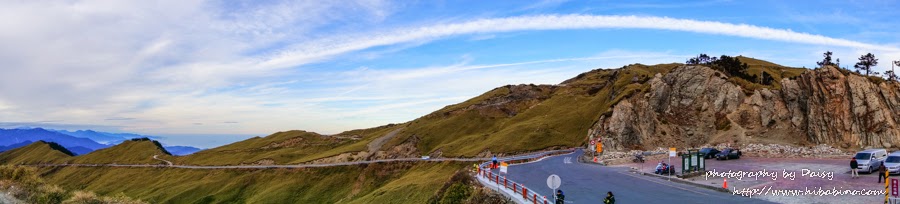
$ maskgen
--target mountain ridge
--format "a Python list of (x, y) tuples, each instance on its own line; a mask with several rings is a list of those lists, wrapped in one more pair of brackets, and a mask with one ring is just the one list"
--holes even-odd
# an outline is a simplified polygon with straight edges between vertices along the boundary
[(9, 164), (34, 164), (57, 163), (65, 162), (75, 155), (75, 154), (58, 144), (53, 142), (48, 142), (39, 140), (28, 145), (0, 153), (0, 163)]
[(71, 150), (78, 150), (75, 154), (83, 154), (88, 153), (83, 150), (88, 150), (92, 151), (108, 147), (107, 145), (101, 144), (90, 139), (86, 138), (80, 138), (41, 128), (34, 128), (30, 129), (0, 129), (0, 146), (5, 146), (26, 141), (36, 141), (41, 140), (56, 143), (66, 147)]

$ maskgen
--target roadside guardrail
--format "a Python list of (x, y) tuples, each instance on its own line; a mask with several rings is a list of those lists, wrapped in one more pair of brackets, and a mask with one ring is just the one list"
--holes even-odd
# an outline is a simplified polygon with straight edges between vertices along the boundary
[[(492, 172), (490, 169), (485, 167), (491, 163), (491, 160), (480, 164), (476, 175), (476, 179), (481, 178), (485, 179), (497, 185), (498, 186), (508, 190), (512, 190), (514, 196), (521, 196), (525, 203), (542, 204), (548, 204), (553, 203), (548, 198), (537, 193), (523, 184), (514, 181), (497, 173)], [(562, 150), (543, 152), (535, 154), (515, 156), (499, 159), (501, 161), (515, 163), (524, 163), (539, 160), (551, 156), (573, 153), (576, 149), (568, 149), (566, 150)]]

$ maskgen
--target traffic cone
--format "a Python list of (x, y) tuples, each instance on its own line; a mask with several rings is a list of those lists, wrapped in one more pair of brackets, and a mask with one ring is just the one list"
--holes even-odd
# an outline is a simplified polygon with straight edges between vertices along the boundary
[(723, 178), (723, 188), (726, 189), (727, 189), (727, 179), (725, 178)]

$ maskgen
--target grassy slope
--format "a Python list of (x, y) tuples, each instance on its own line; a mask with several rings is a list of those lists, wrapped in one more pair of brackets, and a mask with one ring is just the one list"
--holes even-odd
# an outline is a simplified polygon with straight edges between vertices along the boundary
[(122, 164), (159, 164), (162, 162), (151, 157), (158, 154), (160, 159), (172, 159), (173, 157), (167, 153), (152, 141), (147, 140), (145, 141), (126, 141), (118, 145), (71, 158), (71, 163), (88, 164), (107, 164), (111, 163)]
[[(223, 146), (198, 152), (184, 157), (177, 158), (176, 163), (204, 165), (218, 165), (252, 163), (265, 159), (274, 160), (276, 164), (294, 164), (301, 163), (346, 152), (356, 152), (366, 150), (366, 145), (372, 140), (401, 126), (389, 125), (370, 129), (354, 130), (335, 135), (338, 137), (325, 136), (310, 132), (300, 131), (289, 131), (276, 133), (265, 137), (257, 137)], [(279, 147), (272, 147), (273, 144), (286, 143)], [(300, 141), (296, 143), (286, 144), (291, 140)], [(349, 139), (345, 137), (357, 137), (359, 140)]]
[(748, 64), (748, 74), (753, 75), (760, 76), (763, 71), (767, 72), (772, 75), (775, 80), (772, 85), (766, 86), (759, 84), (746, 82), (746, 80), (735, 78), (729, 79), (733, 82), (736, 83), (752, 90), (763, 88), (775, 89), (776, 90), (781, 88), (780, 79), (785, 78), (790, 78), (795, 77), (808, 70), (809, 69), (801, 68), (787, 67), (763, 60), (740, 56), (736, 57), (742, 62)]
[[(473, 110), (448, 115), (444, 113), (453, 112), (477, 104), (481, 101), (495, 97), (501, 97), (510, 92), (509, 88), (505, 87), (498, 88), (463, 103), (446, 107), (433, 113), (410, 122), (407, 128), (391, 141), (388, 146), (399, 144), (414, 135), (421, 139), (418, 147), (422, 152), (442, 151), (444, 155), (449, 157), (458, 156), (472, 157), (486, 150), (494, 152), (518, 152), (538, 150), (556, 146), (577, 146), (585, 142), (586, 132), (600, 115), (608, 111), (609, 107), (623, 98), (645, 90), (649, 87), (643, 83), (657, 73), (665, 73), (678, 66), (678, 64), (667, 64), (648, 66), (638, 64), (628, 66), (620, 71), (612, 70), (594, 70), (569, 81), (563, 86), (557, 87), (550, 97), (533, 106), (520, 110), (517, 115), (510, 117), (486, 117)], [(638, 81), (632, 82), (635, 77)]]
[[(43, 141), (39, 141), (28, 145), (1, 153), (0, 154), (0, 163), (5, 164), (32, 164), (55, 163), (62, 163), (72, 157), (70, 153), (68, 154), (55, 148), (49, 143)], [(62, 148), (60, 145), (56, 148)]]
[(304, 169), (219, 170), (162, 169), (156, 168), (43, 168), (45, 178), (66, 188), (91, 190), (103, 194), (114, 194), (122, 192), (129, 196), (154, 203), (424, 203), (437, 192), (443, 183), (448, 181), (452, 173), (470, 164), (443, 162), (445, 163), (401, 163)]

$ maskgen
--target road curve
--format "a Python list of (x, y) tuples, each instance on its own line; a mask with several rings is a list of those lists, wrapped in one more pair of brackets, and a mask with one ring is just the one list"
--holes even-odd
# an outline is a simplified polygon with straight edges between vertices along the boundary
[[(134, 164), (45, 164), (31, 165), (29, 166), (52, 167), (124, 167), (147, 168), (171, 168), (194, 169), (259, 169), (282, 168), (312, 168), (323, 167), (344, 166), (379, 163), (402, 162), (440, 162), (447, 161), (470, 162), (477, 162), (488, 161), (492, 158), (436, 158), (432, 159), (412, 158), (404, 158), (346, 162), (331, 163), (311, 164), (279, 165), (235, 165), (213, 166), (183, 165), (175, 165), (168, 161), (160, 159), (154, 154), (154, 159), (166, 162), (169, 165)], [(548, 155), (574, 151), (571, 149), (567, 150), (558, 150), (544, 151), (520, 155), (505, 157), (501, 157), (502, 160), (517, 160), (539, 158)]]
[[(552, 190), (546, 184), (547, 177), (553, 174), (558, 175), (562, 180), (560, 188), (566, 193), (566, 203), (602, 203), (607, 191), (614, 192), (616, 199), (622, 203), (760, 203), (772, 203), (761, 199), (743, 197), (690, 185), (667, 181), (659, 178), (639, 175), (629, 172), (627, 168), (603, 166), (578, 162), (577, 158), (584, 152), (580, 149), (571, 154), (548, 157), (540, 161), (508, 166), (508, 174), (502, 174), (507, 178), (525, 185), (531, 190), (547, 195), (553, 195)], [(496, 170), (492, 170), (495, 175), (499, 174)]]
[(154, 159), (164, 162), (168, 164), (168, 166), (172, 166), (173, 164), (173, 163), (167, 160), (161, 159), (158, 158), (158, 155), (154, 155), (153, 158)]

